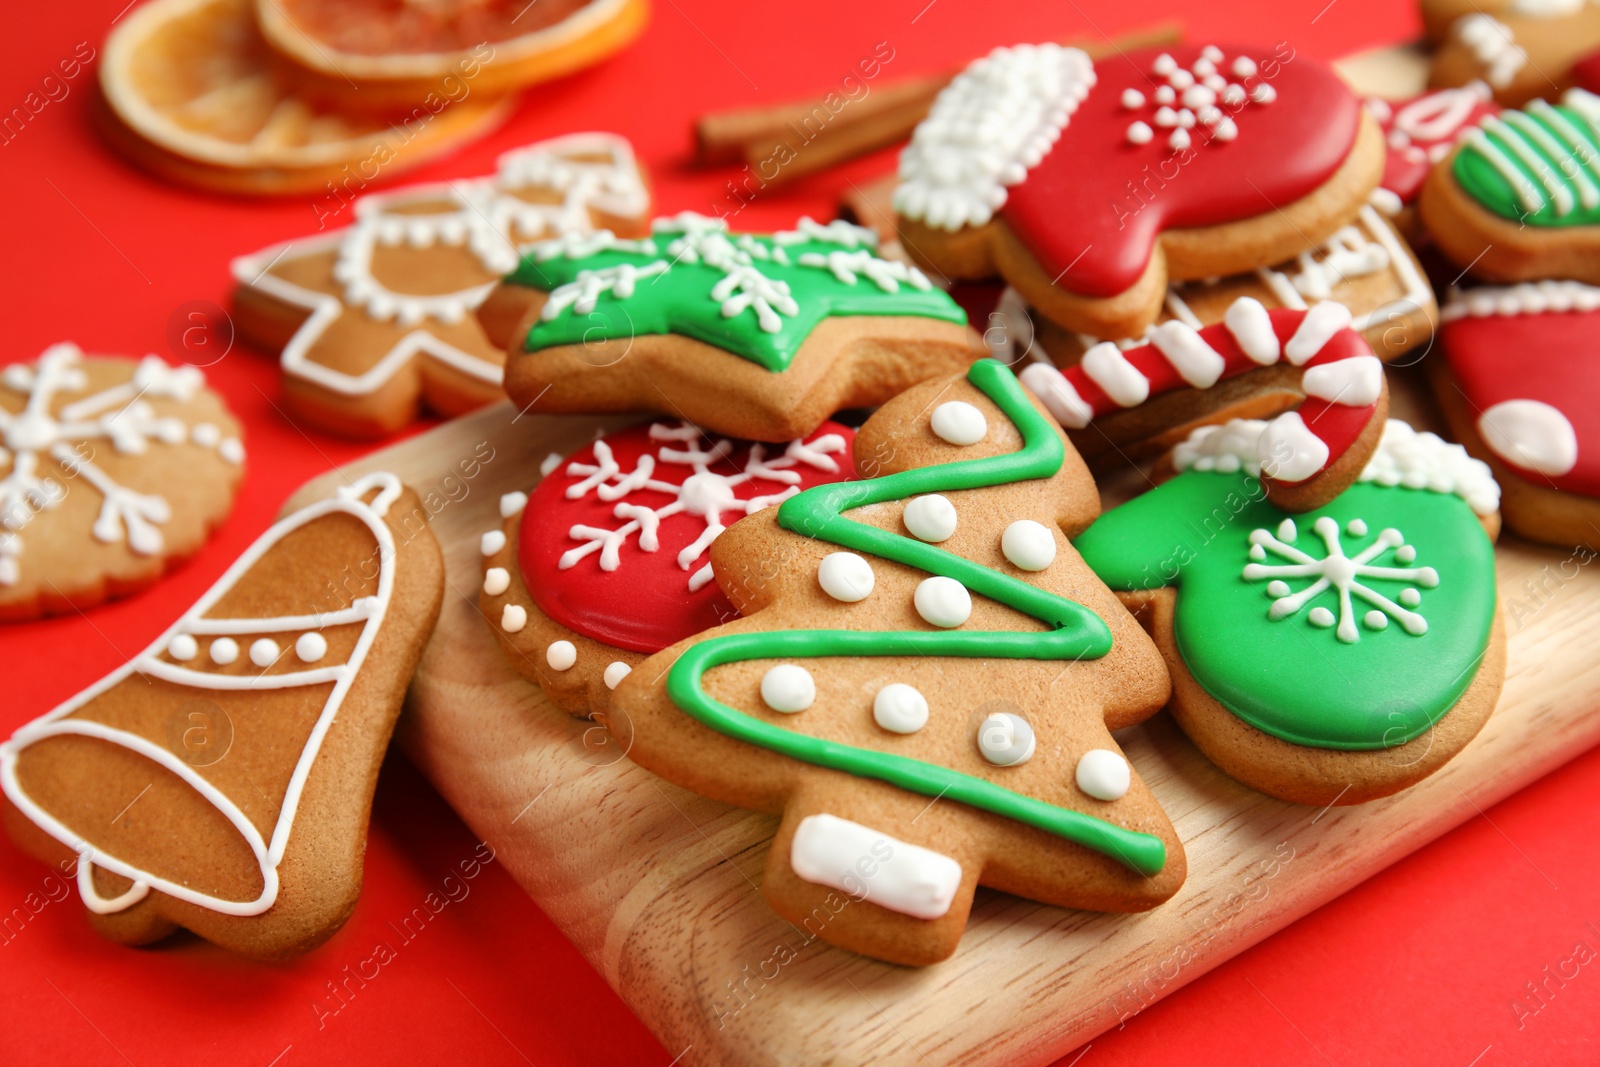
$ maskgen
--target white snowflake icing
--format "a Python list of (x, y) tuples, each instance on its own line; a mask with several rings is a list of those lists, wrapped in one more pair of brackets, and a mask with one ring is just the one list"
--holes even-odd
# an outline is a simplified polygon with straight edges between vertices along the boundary
[(153, 444), (176, 445), (189, 441), (214, 450), (228, 463), (242, 462), (243, 450), (238, 438), (223, 438), (219, 428), (207, 422), (191, 426), (175, 416), (157, 417), (147, 397), (188, 401), (204, 384), (203, 374), (193, 367), (172, 367), (152, 355), (139, 362), (131, 379), (56, 408), (60, 394), (83, 390), (87, 383), (78, 346), (63, 343), (48, 348), (32, 366), (17, 363), (5, 369), (0, 384), (27, 397), (22, 411), (0, 410), (0, 496), (0, 587), (19, 582), (24, 529), (36, 514), (58, 506), (68, 493), (60, 480), (40, 472), (43, 460), (52, 461), (71, 477), (80, 478), (101, 495), (102, 504), (89, 532), (103, 544), (124, 540), (136, 555), (154, 555), (164, 545), (160, 526), (172, 518), (166, 498), (125, 487), (94, 462), (91, 442), (104, 441), (118, 454), (141, 455)]
[[(725, 527), (724, 514), (748, 515), (781, 502), (799, 491), (801, 476), (794, 468), (802, 466), (832, 474), (840, 470), (834, 456), (848, 451), (842, 435), (824, 434), (811, 441), (793, 440), (780, 453), (769, 456), (767, 445), (752, 443), (742, 470), (729, 476), (709, 469), (734, 454), (736, 445), (726, 438), (707, 446), (702, 430), (687, 422), (676, 425), (652, 424), (648, 434), (658, 444), (655, 454), (641, 455), (632, 470), (624, 473), (604, 439), (594, 442), (595, 463), (569, 462), (565, 472), (580, 479), (565, 489), (567, 499), (580, 499), (592, 491), (601, 502), (617, 502), (612, 515), (623, 522), (611, 529), (579, 524), (570, 527), (569, 536), (582, 543), (562, 554), (558, 567), (567, 570), (597, 551), (599, 568), (613, 572), (621, 566), (620, 549), (633, 537), (643, 552), (660, 550), (659, 527), (661, 520), (682, 513), (702, 518), (705, 526), (699, 536), (678, 551), (675, 562), (689, 572)], [(654, 477), (660, 464), (686, 465), (693, 469), (680, 485)], [(658, 508), (634, 503), (629, 498), (638, 490), (652, 490), (674, 498)], [(778, 492), (742, 498), (737, 490), (760, 479), (783, 486)], [(687, 587), (693, 593), (713, 578), (709, 563), (691, 573)]]
[[(1358, 598), (1373, 606), (1361, 618), (1368, 630), (1384, 630), (1392, 617), (1410, 635), (1426, 634), (1428, 623), (1414, 608), (1421, 602), (1417, 587), (1433, 589), (1440, 583), (1434, 567), (1388, 566), (1374, 562), (1392, 550), (1395, 563), (1413, 564), (1417, 554), (1397, 528), (1381, 529), (1372, 542), (1352, 555), (1346, 555), (1341, 536), (1346, 534), (1359, 541), (1369, 534), (1365, 521), (1353, 519), (1344, 530), (1329, 516), (1320, 516), (1311, 526), (1327, 549), (1320, 559), (1294, 545), (1299, 533), (1293, 519), (1286, 518), (1275, 533), (1260, 527), (1250, 534), (1250, 561), (1242, 572), (1246, 581), (1268, 580), (1267, 593), (1274, 598), (1267, 617), (1276, 621), (1292, 616), (1330, 589), (1338, 598), (1338, 616), (1322, 605), (1308, 611), (1308, 621), (1322, 629), (1336, 624), (1337, 639), (1350, 644), (1360, 641), (1353, 598)], [(1411, 587), (1398, 593), (1400, 604), (1364, 583), (1362, 578), (1404, 582)], [(1288, 580), (1310, 578), (1312, 583), (1294, 592)], [(1265, 563), (1269, 552), (1287, 563)]]

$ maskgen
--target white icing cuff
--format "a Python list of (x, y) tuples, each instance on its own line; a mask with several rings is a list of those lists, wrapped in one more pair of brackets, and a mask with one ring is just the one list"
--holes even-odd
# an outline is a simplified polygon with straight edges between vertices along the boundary
[(859, 900), (863, 899), (884, 908), (927, 921), (946, 916), (962, 880), (961, 864), (948, 856), (889, 836), (864, 825), (827, 814), (806, 816), (796, 829), (790, 851), (791, 867), (802, 880), (837, 889)]

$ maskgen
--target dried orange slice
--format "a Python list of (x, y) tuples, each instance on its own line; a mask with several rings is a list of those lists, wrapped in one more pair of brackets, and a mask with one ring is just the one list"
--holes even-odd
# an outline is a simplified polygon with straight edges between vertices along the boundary
[(464, 83), (473, 93), (500, 94), (589, 66), (628, 44), (641, 32), (648, 16), (647, 0), (254, 0), (258, 22), (269, 47), (308, 74), (308, 87), (320, 94), (357, 92), (352, 106), (376, 99), (386, 104), (419, 99), (429, 92), (447, 92)]
[(154, 0), (131, 13), (107, 39), (100, 70), (103, 125), (114, 144), (141, 165), (180, 182), (213, 190), (253, 194), (284, 194), (324, 189), (329, 181), (358, 193), (368, 184), (417, 165), (493, 128), (509, 111), (512, 99), (484, 93), (468, 96), (455, 103), (437, 98), (396, 113), (344, 112), (302, 94), (282, 72), (256, 27), (250, 0)]

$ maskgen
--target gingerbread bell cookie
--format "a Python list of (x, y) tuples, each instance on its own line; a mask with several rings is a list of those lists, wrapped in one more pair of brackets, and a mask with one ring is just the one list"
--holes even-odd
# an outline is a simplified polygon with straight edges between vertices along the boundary
[(1060, 530), (1082, 531), (1100, 508), (1092, 479), (1054, 423), (1002, 364), (984, 359), (962, 376), (921, 383), (887, 403), (859, 431), (854, 449), (861, 480), (809, 488), (731, 527), (711, 545), (715, 580), (744, 617), (668, 648), (635, 669), (612, 693), (609, 726), (631, 731), (631, 759), (705, 796), (781, 814), (762, 889), (778, 913), (837, 945), (885, 960), (921, 966), (954, 952), (979, 883), (1055, 905), (1117, 911), (1145, 910), (1168, 898), (1184, 880), (1184, 856), (1170, 822), (1122, 754), (1110, 731), (1151, 716), (1168, 698), (1167, 676), (1150, 640), (1077, 555)]
[(480, 607), (495, 629), (512, 665), (561, 708), (579, 714), (604, 713), (611, 691), (647, 656), (735, 617), (739, 614), (714, 581), (708, 547), (731, 524), (814, 486), (853, 478), (853, 429), (828, 421), (808, 436), (777, 446), (711, 437), (687, 422), (653, 422), (608, 435), (552, 466), (530, 494), (511, 493), (501, 500), (501, 525), (481, 536), (484, 570)]
[(1430, 361), (1437, 396), (1453, 433), (1473, 454), (1489, 464), (1504, 491), (1503, 509), (1508, 526), (1524, 537), (1555, 545), (1600, 547), (1600, 403), (1600, 288), (1572, 282), (1545, 282), (1504, 288), (1486, 287), (1455, 294), (1446, 305), (1440, 339), (1443, 361)]
[(1305, 311), (1273, 310), (1246, 296), (1231, 304), (1220, 323), (1197, 330), (1175, 319), (1156, 328), (1149, 343), (1126, 349), (1105, 341), (1088, 350), (1077, 365), (1062, 369), (1036, 362), (1022, 370), (1021, 379), (1071, 433), (1072, 440), (1092, 467), (1151, 455), (1172, 447), (1196, 426), (1241, 416), (1282, 413), (1262, 425), (1255, 444), (1265, 491), (1276, 506), (1292, 511), (1308, 511), (1328, 503), (1355, 480), (1378, 445), (1387, 411), (1388, 389), (1381, 362), (1351, 325), (1351, 313), (1344, 305), (1326, 300)]
[(112, 940), (132, 944), (154, 941), (182, 927), (225, 948), (258, 958), (283, 958), (315, 947), (343, 925), (359, 894), (366, 829), (376, 776), (409, 679), (440, 608), (443, 561), (419, 501), (393, 474), (364, 475), (329, 498), (294, 512), (267, 531), (187, 613), (130, 663), (20, 730), (0, 747), (0, 777), (10, 835), (26, 850), (50, 864), (76, 862), (78, 889), (93, 926)]
[(504, 350), (488, 341), (473, 313), (502, 276), (517, 265), (519, 250), (535, 240), (600, 228), (625, 234), (643, 230), (650, 199), (629, 142), (611, 134), (579, 133), (535, 144), (501, 156), (495, 176), (423, 185), (364, 197), (353, 204), (354, 223), (346, 228), (278, 245), (233, 261), (235, 308), (240, 329), (256, 343), (282, 352), (283, 396), (291, 413), (324, 430), (348, 436), (375, 437), (394, 433), (414, 418), (421, 404), (445, 415), (460, 414), (501, 398)]
[(1457, 265), (1488, 281), (1512, 282), (1564, 278), (1600, 284), (1600, 96), (1576, 88), (1568, 91), (1557, 106), (1536, 99), (1525, 108), (1486, 117), (1428, 177), (1419, 201), (1420, 217), (1439, 249)]
[(563, 237), (537, 244), (479, 311), (489, 338), (509, 348), (505, 391), (519, 407), (545, 413), (646, 411), (672, 414), (719, 435), (781, 442), (808, 434), (835, 411), (879, 404), (914, 383), (958, 370), (983, 354), (961, 308), (914, 267), (877, 256), (874, 232), (841, 221), (822, 225), (803, 217), (795, 229), (768, 235), (734, 234), (721, 219), (686, 213), (654, 221), (651, 237), (631, 241), (608, 232)]
[(1045, 316), (1066, 329), (1102, 338), (1135, 337), (1158, 317), (1169, 282), (1234, 274), (1281, 262), (1313, 248), (1353, 218), (1381, 177), (1385, 153), (1379, 127), (1333, 71), (1293, 52), (1210, 46), (1137, 51), (1092, 61), (1079, 50), (1042, 45), (998, 49), (960, 74), (941, 94), (900, 159), (900, 185), (894, 200), (906, 249), (923, 266), (955, 279), (1002, 276)]
[(154, 355), (139, 360), (85, 356), (77, 346), (65, 343), (49, 347), (34, 364), (12, 364), (0, 374), (0, 621), (69, 612), (136, 591), (154, 583), (172, 563), (194, 554), (228, 513), (243, 473), (244, 454), (238, 422), (196, 367), (170, 365)]
[(1201, 429), (1173, 452), (1173, 479), (1104, 515), (1073, 543), (1086, 561), (1140, 616), (1164, 653), (1174, 682), (1171, 712), (1205, 755), (1235, 779), (1273, 796), (1310, 805), (1357, 804), (1398, 791), (1439, 769), (1475, 736), (1494, 709), (1503, 680), (1506, 648), (1498, 614), (1491, 534), (1498, 530), (1498, 490), (1488, 469), (1455, 445), (1391, 419), (1379, 449), (1354, 486), (1315, 511), (1293, 515), (1273, 506), (1261, 486), (1256, 446), (1262, 424), (1241, 421)]
[(1429, 78), (1433, 87), (1456, 87), (1481, 79), (1491, 87), (1498, 103), (1518, 107), (1537, 97), (1552, 97), (1573, 83), (1573, 66), (1600, 46), (1600, 7), (1589, 0), (1422, 0), (1422, 15), (1430, 37), (1438, 42)]

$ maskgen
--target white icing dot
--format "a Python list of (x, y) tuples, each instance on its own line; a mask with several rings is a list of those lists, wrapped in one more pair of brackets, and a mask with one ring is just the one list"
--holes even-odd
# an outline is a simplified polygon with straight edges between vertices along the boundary
[(519, 605), (508, 604), (503, 607), (501, 619), (501, 628), (508, 633), (516, 633), (521, 631), (527, 623), (527, 614), (525, 609)]
[(1252, 546), (1248, 554), (1250, 559), (1258, 562), (1264, 560), (1266, 556), (1265, 548), (1258, 544)]
[(1268, 583), (1267, 590), (1268, 595), (1274, 598), (1281, 598), (1290, 595), (1291, 588), (1285, 581), (1279, 580), (1274, 580)]
[(1030, 725), (1020, 716), (1009, 713), (996, 713), (988, 716), (980, 726), (978, 733), (978, 747), (983, 757), (991, 763), (1000, 766), (1016, 766), (1030, 759), (1036, 749), (1036, 737)]
[(630, 665), (621, 661), (614, 661), (605, 668), (603, 675), (604, 683), (609, 690), (613, 690), (630, 674), (632, 669)]
[(307, 632), (298, 638), (295, 645), (295, 653), (302, 662), (311, 663), (319, 661), (324, 657), (327, 651), (327, 640), (318, 632)]
[(1201, 59), (1195, 65), (1197, 71), (1203, 62), (1211, 67), (1224, 61), (1224, 53), (1219, 47), (1213, 44), (1208, 44), (1201, 49)]
[(245, 452), (242, 444), (238, 438), (230, 437), (221, 441), (217, 447), (219, 456), (226, 462), (233, 464), (240, 464), (245, 459)]
[(250, 648), (249, 655), (251, 660), (257, 667), (266, 668), (273, 664), (277, 659), (280, 653), (280, 648), (276, 642), (267, 638), (260, 638), (253, 642)]
[(1278, 97), (1275, 88), (1266, 82), (1261, 82), (1250, 90), (1250, 96), (1253, 101), (1263, 105), (1272, 103)]
[(1196, 117), (1193, 111), (1186, 106), (1178, 111), (1178, 125), (1185, 129), (1192, 129), (1196, 123)]
[(1374, 609), (1367, 612), (1363, 619), (1365, 625), (1371, 630), (1380, 631), (1386, 629), (1388, 625), (1388, 616), (1381, 610)]
[(1187, 130), (1181, 128), (1174, 130), (1169, 138), (1168, 143), (1171, 149), (1175, 151), (1183, 151), (1189, 148), (1191, 144), (1191, 137)]
[(1279, 525), (1277, 533), (1279, 540), (1289, 543), (1293, 543), (1297, 537), (1297, 527), (1293, 520), (1289, 518), (1285, 518)]
[(921, 581), (914, 594), (914, 605), (919, 615), (930, 624), (943, 628), (953, 628), (963, 625), (970, 617), (972, 605), (969, 592), (959, 581), (943, 576), (933, 576)]
[(1238, 133), (1236, 124), (1232, 118), (1224, 116), (1214, 125), (1212, 136), (1217, 140), (1225, 142), (1234, 140)]
[(1358, 537), (1366, 536), (1369, 528), (1365, 521), (1359, 518), (1350, 521), (1347, 525), (1347, 531), (1351, 536)]
[(1116, 752), (1104, 749), (1091, 749), (1078, 760), (1075, 776), (1079, 789), (1093, 798), (1105, 801), (1114, 801), (1126, 795), (1131, 785), (1131, 769), (1125, 758)]
[(1055, 560), (1057, 549), (1055, 538), (1049, 528), (1033, 520), (1017, 520), (1008, 525), (1002, 535), (1001, 543), (1002, 553), (1009, 562), (1023, 570), (1035, 572), (1048, 568)]
[(572, 642), (565, 640), (557, 640), (549, 645), (546, 651), (546, 663), (555, 671), (566, 671), (576, 663), (577, 651), (575, 646)]
[(1416, 588), (1408, 588), (1401, 591), (1398, 596), (1399, 602), (1404, 606), (1411, 608), (1417, 607), (1421, 601), (1421, 594)]
[(508, 518), (522, 511), (527, 502), (527, 495), (519, 491), (505, 494), (500, 498), (500, 511), (502, 518)]
[(1182, 97), (1184, 106), (1197, 112), (1215, 103), (1216, 99), (1215, 91), (1203, 85), (1195, 85), (1185, 90)]
[(1122, 106), (1126, 109), (1133, 110), (1142, 107), (1145, 102), (1145, 96), (1138, 90), (1131, 87), (1123, 90), (1121, 97)]
[(824, 592), (835, 600), (847, 603), (859, 602), (871, 594), (875, 585), (875, 574), (869, 562), (858, 554), (846, 552), (833, 552), (824, 557), (818, 567), (818, 581)]
[(1153, 94), (1153, 98), (1158, 105), (1171, 105), (1176, 99), (1176, 91), (1169, 85), (1162, 85), (1157, 88)]
[(1176, 60), (1168, 53), (1160, 53), (1152, 63), (1152, 70), (1156, 75), (1165, 76), (1178, 69)]
[(973, 405), (964, 401), (947, 401), (936, 407), (931, 416), (931, 427), (936, 435), (952, 444), (964, 446), (979, 443), (987, 434), (987, 422), (982, 412)]
[(190, 437), (194, 443), (203, 447), (212, 448), (216, 447), (221, 439), (221, 431), (216, 425), (208, 422), (203, 422), (195, 425), (191, 430)]
[(946, 540), (954, 534), (958, 525), (958, 516), (952, 503), (944, 496), (937, 494), (929, 494), (912, 499), (904, 508), (903, 519), (906, 528), (921, 541), (936, 543)]
[(1308, 619), (1311, 624), (1322, 628), (1332, 627), (1336, 620), (1331, 611), (1325, 607), (1319, 606), (1311, 610), (1308, 615)]
[(218, 665), (227, 665), (233, 663), (239, 657), (239, 645), (233, 638), (223, 637), (212, 642), (209, 649), (209, 658)]
[(504, 593), (509, 588), (510, 578), (508, 570), (502, 567), (491, 567), (485, 573), (483, 581), (483, 592), (490, 596), (498, 596)]
[(180, 661), (192, 660), (198, 654), (198, 643), (193, 636), (186, 634), (177, 634), (170, 640), (167, 650), (172, 659)]
[(1154, 135), (1150, 126), (1142, 121), (1134, 121), (1127, 129), (1127, 139), (1131, 144), (1140, 145), (1151, 143)]
[(1170, 107), (1163, 106), (1157, 110), (1154, 116), (1154, 121), (1157, 126), (1168, 128), (1176, 127), (1179, 123), (1178, 112)]
[(1232, 73), (1237, 77), (1244, 79), (1254, 76), (1257, 72), (1257, 64), (1247, 56), (1240, 56), (1235, 59), (1231, 66)]
[(480, 546), (482, 555), (487, 556), (493, 555), (503, 550), (507, 542), (505, 534), (499, 530), (491, 530), (482, 535)]
[(1168, 82), (1176, 89), (1183, 90), (1193, 86), (1196, 81), (1194, 74), (1187, 70), (1181, 68), (1170, 73), (1167, 77)]
[(783, 713), (796, 713), (809, 708), (816, 698), (815, 682), (809, 671), (799, 665), (786, 663), (777, 665), (769, 669), (763, 677), (760, 688), (762, 699), (773, 710)]
[(902, 683), (890, 683), (879, 690), (874, 699), (873, 714), (875, 722), (884, 729), (899, 734), (909, 734), (918, 731), (927, 723), (929, 716), (929, 705), (923, 694), (912, 686)]
[(539, 468), (541, 476), (548, 476), (556, 470), (562, 462), (564, 458), (558, 453), (550, 452), (541, 463)]
[(1415, 561), (1417, 554), (1415, 547), (1410, 545), (1402, 545), (1395, 550), (1395, 557), (1398, 562), (1408, 564)]

